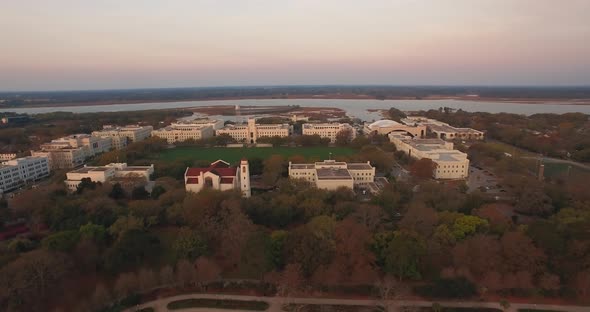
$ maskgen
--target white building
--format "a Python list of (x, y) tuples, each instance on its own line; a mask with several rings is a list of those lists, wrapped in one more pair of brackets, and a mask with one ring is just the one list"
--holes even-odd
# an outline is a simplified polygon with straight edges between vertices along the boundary
[(445, 141), (441, 139), (413, 139), (407, 136), (396, 134), (389, 135), (391, 141), (396, 147), (398, 151), (402, 151), (412, 158), (419, 159), (426, 158), (430, 159), (437, 165), (433, 172), (433, 178), (438, 179), (464, 179), (468, 177), (469, 171), (469, 160), (465, 153), (453, 149), (453, 143)]
[(87, 166), (71, 171), (66, 174), (67, 179), (64, 182), (70, 191), (75, 191), (83, 178), (88, 178), (93, 182), (108, 183), (106, 182), (116, 183), (114, 182), (137, 184), (145, 184), (149, 182), (150, 178), (154, 171), (154, 166), (129, 166), (125, 163), (112, 163), (105, 166)]
[(302, 179), (313, 184), (322, 189), (335, 190), (341, 187), (346, 187), (352, 189), (356, 186), (367, 186), (375, 182), (375, 167), (371, 166), (370, 162), (362, 163), (353, 163), (339, 162), (332, 160), (325, 160), (322, 162), (317, 162), (310, 164), (297, 164), (289, 163), (289, 177), (293, 179)]
[(6, 161), (11, 160), (16, 158), (17, 154), (15, 153), (0, 153), (0, 161)]
[(102, 130), (92, 132), (92, 136), (103, 137), (108, 137), (112, 138), (113, 144), (113, 149), (121, 149), (125, 147), (130, 143), (142, 141), (151, 136), (153, 130), (153, 126), (145, 126), (133, 125), (121, 126), (105, 125)]
[(111, 150), (112, 146), (112, 139), (109, 137), (98, 137), (85, 134), (77, 134), (53, 140), (40, 146), (41, 151), (31, 151), (32, 156), (48, 157), (50, 170), (61, 169), (65, 169), (74, 168), (84, 164), (87, 158)]
[(318, 135), (322, 138), (329, 138), (331, 143), (335, 143), (337, 135), (342, 131), (349, 131), (351, 140), (356, 137), (356, 131), (350, 124), (344, 123), (306, 123), (302, 125), (302, 135)]
[(170, 144), (177, 142), (182, 142), (188, 140), (199, 140), (212, 137), (214, 136), (215, 132), (214, 128), (210, 125), (197, 124), (189, 123), (174, 123), (169, 126), (159, 129), (152, 131), (152, 135), (155, 137), (163, 138)]
[(393, 132), (411, 135), (413, 137), (417, 137), (421, 138), (425, 136), (427, 130), (426, 126), (418, 125), (407, 125), (391, 120), (384, 119), (382, 120), (376, 121), (370, 124), (365, 123), (364, 130), (365, 134), (378, 134), (387, 135)]
[(238, 190), (241, 192), (243, 197), (251, 197), (251, 190), (248, 160), (242, 159), (239, 167), (231, 167), (230, 164), (222, 160), (218, 160), (212, 163), (209, 167), (203, 168), (187, 168), (184, 175), (186, 191), (197, 193), (204, 189), (212, 189), (221, 191)]
[(27, 157), (19, 158), (3, 162), (0, 166), (0, 194), (17, 188), (27, 183), (39, 180), (48, 176), (50, 172), (49, 163), (47, 157), (35, 157), (29, 156)]
[(177, 122), (171, 124), (171, 126), (180, 125), (186, 125), (207, 126), (211, 126), (215, 131), (224, 127), (224, 122), (223, 120), (215, 119), (201, 118), (197, 118), (195, 119), (178, 120)]
[(445, 140), (461, 139), (462, 140), (480, 140), (484, 139), (484, 133), (480, 131), (470, 128), (459, 128), (451, 126), (448, 124), (440, 121), (419, 116), (410, 116), (402, 120), (403, 123), (407, 125), (424, 126), (427, 128), (430, 133), (434, 133), (438, 138)]
[(228, 125), (222, 129), (216, 130), (216, 135), (227, 134), (239, 142), (252, 143), (256, 143), (259, 137), (288, 137), (292, 132), (292, 127), (287, 124), (256, 124), (254, 119), (249, 119), (247, 124), (237, 125)]

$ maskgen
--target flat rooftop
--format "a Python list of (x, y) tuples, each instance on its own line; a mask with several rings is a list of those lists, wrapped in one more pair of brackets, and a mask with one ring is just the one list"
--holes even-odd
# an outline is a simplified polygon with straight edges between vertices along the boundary
[(315, 165), (313, 164), (291, 164), (291, 168), (294, 169), (315, 169)]
[(373, 168), (373, 167), (366, 163), (349, 163), (347, 167), (351, 170), (372, 170)]
[(352, 177), (347, 169), (337, 168), (323, 168), (315, 170), (317, 171), (317, 179), (320, 180), (352, 180)]

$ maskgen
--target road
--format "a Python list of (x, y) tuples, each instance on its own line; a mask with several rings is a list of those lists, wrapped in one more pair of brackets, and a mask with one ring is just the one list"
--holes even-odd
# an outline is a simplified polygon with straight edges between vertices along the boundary
[[(384, 304), (388, 307), (389, 311), (400, 311), (400, 307), (431, 307), (435, 301), (396, 300), (392, 300), (385, 302), (377, 300), (314, 298), (263, 297), (258, 296), (225, 295), (207, 294), (191, 294), (175, 296), (156, 300), (127, 310), (127, 312), (133, 312), (143, 308), (152, 307), (157, 312), (161, 312), (174, 311), (167, 308), (168, 303), (179, 300), (190, 299), (223, 299), (253, 301), (266, 301), (271, 306), (265, 311), (274, 312), (281, 312), (283, 304), (348, 305), (373, 307), (379, 304)], [(516, 312), (520, 309), (534, 309), (549, 310), (569, 312), (586, 312), (590, 311), (590, 307), (586, 306), (572, 306), (541, 304), (534, 304), (512, 303), (506, 312)], [(460, 301), (439, 301), (438, 303), (446, 307), (481, 307), (502, 309), (499, 302)], [(211, 311), (219, 311), (215, 309), (201, 308), (190, 308), (192, 309), (175, 310), (184, 312)], [(243, 311), (241, 310), (230, 310), (233, 311)]]

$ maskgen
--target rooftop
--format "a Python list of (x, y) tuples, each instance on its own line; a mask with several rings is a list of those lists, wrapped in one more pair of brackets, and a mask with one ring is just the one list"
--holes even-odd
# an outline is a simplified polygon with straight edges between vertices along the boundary
[(317, 169), (317, 179), (320, 180), (352, 180), (352, 177), (347, 169), (337, 168), (319, 168), (321, 169)]
[(348, 163), (348, 169), (353, 170), (370, 170), (374, 168), (369, 164), (367, 163)]
[(402, 124), (392, 120), (385, 119), (383, 120), (376, 121), (372, 123), (367, 127), (372, 128), (391, 127), (396, 126), (401, 126)]

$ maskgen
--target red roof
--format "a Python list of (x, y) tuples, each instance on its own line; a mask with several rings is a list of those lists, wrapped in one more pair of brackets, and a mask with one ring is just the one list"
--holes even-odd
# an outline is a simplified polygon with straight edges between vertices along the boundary
[(232, 177), (224, 177), (226, 178), (222, 178), (220, 183), (223, 184), (233, 184), (234, 178)]
[(206, 168), (188, 168), (185, 175), (187, 177), (196, 177), (203, 173), (210, 172), (221, 177), (234, 177), (236, 174), (237, 167), (229, 167), (228, 164), (220, 160), (216, 161), (216, 162), (212, 163), (210, 167)]
[(198, 178), (188, 178), (186, 182), (186, 184), (198, 184)]

